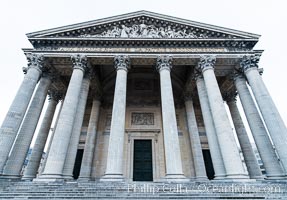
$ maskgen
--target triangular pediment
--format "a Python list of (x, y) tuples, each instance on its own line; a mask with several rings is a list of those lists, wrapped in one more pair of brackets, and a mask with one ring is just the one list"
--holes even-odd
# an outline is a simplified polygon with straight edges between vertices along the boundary
[(87, 22), (61, 27), (27, 34), (28, 38), (79, 38), (77, 39), (86, 38), (97, 39), (102, 38), (113, 39), (117, 38), (122, 39), (259, 39), (259, 35), (211, 25), (192, 21), (173, 17), (155, 13), (146, 11), (139, 11), (131, 13), (106, 18)]

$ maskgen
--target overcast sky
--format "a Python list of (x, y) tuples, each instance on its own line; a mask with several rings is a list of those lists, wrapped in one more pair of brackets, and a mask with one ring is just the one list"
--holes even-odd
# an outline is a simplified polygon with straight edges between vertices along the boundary
[(263, 78), (286, 124), (287, 124), (287, 93), (287, 73), (286, 55), (287, 39), (287, 14), (284, 0), (275, 0), (271, 1), (263, 0), (195, 0), (176, 0), (172, 1), (162, 0), (144, 0), (140, 1), (134, 0), (54, 0), (45, 1), (35, 0), (3, 0), (0, 4), (0, 23), (1, 29), (0, 34), (0, 54), (1, 58), (0, 87), (0, 122), (1, 124), (18, 89), (23, 79), (22, 67), (26, 66), (27, 62), (21, 48), (32, 47), (24, 34), (31, 32), (98, 19), (140, 10), (146, 10), (191, 20), (249, 32), (262, 35), (255, 49), (265, 49), (260, 61), (260, 67), (264, 68)]

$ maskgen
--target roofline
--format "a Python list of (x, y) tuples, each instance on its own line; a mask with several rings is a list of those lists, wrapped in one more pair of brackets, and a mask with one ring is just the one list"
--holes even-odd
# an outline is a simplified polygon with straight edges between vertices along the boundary
[(114, 16), (103, 18), (75, 24), (53, 28), (35, 32), (28, 33), (25, 35), (29, 38), (32, 37), (36, 37), (40, 35), (54, 34), (58, 32), (65, 31), (67, 31), (79, 28), (83, 28), (88, 27), (95, 24), (106, 23), (107, 23), (118, 20), (125, 20), (123, 19), (128, 18), (135, 17), (141, 15), (146, 15), (164, 20), (169, 20), (174, 22), (183, 24), (196, 26), (199, 28), (210, 29), (214, 29), (214, 31), (220, 31), (225, 33), (230, 34), (238, 35), (248, 37), (259, 38), (261, 35), (256, 34), (237, 30), (208, 24), (194, 21), (180, 18), (162, 14), (155, 13), (149, 11), (142, 10), (138, 11)]

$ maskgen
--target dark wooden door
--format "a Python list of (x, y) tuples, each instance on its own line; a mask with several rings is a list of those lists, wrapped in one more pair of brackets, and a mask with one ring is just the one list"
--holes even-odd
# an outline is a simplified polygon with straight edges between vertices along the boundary
[(152, 144), (151, 140), (134, 140), (134, 160), (133, 165), (134, 163), (133, 176), (133, 181), (153, 181), (152, 161)]
[(82, 159), (84, 150), (82, 149), (78, 149), (77, 152), (75, 163), (73, 171), (73, 175), (74, 179), (78, 179), (80, 172)]
[(206, 172), (209, 180), (210, 178), (210, 180), (214, 179), (214, 176), (215, 174), (212, 162), (211, 155), (209, 150), (203, 150), (203, 155), (205, 164)]

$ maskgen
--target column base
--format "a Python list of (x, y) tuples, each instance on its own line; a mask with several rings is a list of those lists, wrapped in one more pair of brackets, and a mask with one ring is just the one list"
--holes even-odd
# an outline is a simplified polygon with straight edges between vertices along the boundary
[(105, 174), (100, 180), (100, 181), (113, 182), (124, 182), (125, 179), (122, 174)]
[(212, 180), (222, 180), (226, 179), (226, 175), (224, 174), (225, 175), (221, 174), (223, 175), (215, 175), (214, 179)]
[(264, 180), (266, 178), (263, 176), (253, 176), (255, 177), (250, 177), (250, 179), (259, 180)]
[(89, 177), (80, 177), (76, 180), (82, 182), (87, 182), (91, 180), (91, 178)]
[(67, 181), (72, 180), (74, 179), (72, 175), (62, 175), (62, 178), (65, 180), (69, 180)]
[(226, 175), (226, 177), (225, 177), (224, 181), (254, 181), (246, 174), (228, 174), (230, 175)]
[(36, 178), (36, 176), (32, 176), (31, 174), (31, 176), (27, 175), (28, 176), (23, 176), (21, 179), (21, 180), (28, 181), (30, 180), (31, 181)]
[(183, 174), (166, 174), (166, 175), (164, 179), (165, 182), (170, 182), (168, 183), (173, 182), (189, 182), (190, 180), (186, 178)]
[(196, 177), (195, 181), (203, 182), (208, 181), (210, 180), (206, 177), (208, 176), (199, 176), (197, 177)]
[(64, 177), (63, 179), (62, 175), (56, 174), (42, 174), (42, 175), (35, 179), (33, 179), (33, 182), (60, 182), (64, 181)]
[(0, 179), (9, 179), (18, 180), (19, 179), (20, 180), (21, 179), (20, 175), (14, 175), (8, 174), (10, 175), (6, 174), (2, 174), (0, 177)]
[(285, 179), (286, 181), (287, 177), (287, 176), (283, 175), (266, 175), (266, 179), (269, 180), (282, 180), (283, 179), (284, 180)]

